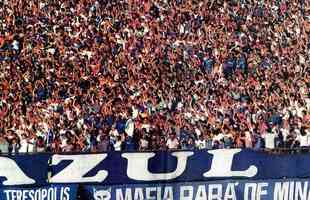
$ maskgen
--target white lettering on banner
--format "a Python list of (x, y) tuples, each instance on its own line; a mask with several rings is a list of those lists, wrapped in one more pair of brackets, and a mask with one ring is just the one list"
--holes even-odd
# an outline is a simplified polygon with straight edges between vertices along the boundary
[(207, 198), (206, 188), (205, 185), (199, 185), (197, 190), (195, 200), (206, 200)]
[(164, 197), (161, 199), (166, 200), (173, 200), (174, 199), (173, 196), (173, 187), (169, 186), (170, 187), (165, 187), (164, 190)]
[[(158, 185), (152, 185), (126, 188), (119, 186), (113, 189), (105, 190), (94, 190), (94, 200), (110, 200), (115, 196), (113, 199), (120, 200), (236, 200), (240, 199), (245, 200), (264, 200), (268, 199), (281, 200), (310, 200), (310, 193), (308, 181), (272, 182), (257, 182), (247, 183), (243, 181), (241, 183), (237, 182), (233, 183), (224, 181), (217, 184), (203, 184), (197, 185), (195, 182), (193, 185), (186, 183), (189, 185), (181, 185), (177, 184), (172, 186)], [(15, 195), (17, 199), (22, 195), (16, 193)], [(179, 192), (177, 194), (173, 192)]]
[(301, 182), (299, 181), (292, 181), (288, 182), (276, 182), (274, 186), (274, 200), (309, 200), (310, 198), (310, 193), (308, 181)]
[(7, 186), (14, 185), (21, 185), (34, 184), (35, 182), (36, 181), (30, 178), (25, 174), (24, 173), (16, 163), (15, 161), (9, 158), (5, 157), (0, 157), (0, 177), (4, 177), (8, 180), (4, 180), (3, 185)]
[(6, 195), (6, 199), (9, 199), (10, 198), (9, 194), (11, 193), (11, 190), (5, 190), (4, 192)]
[(47, 190), (42, 190), (42, 199), (45, 199), (47, 196)]
[(157, 191), (156, 187), (147, 187), (146, 190), (146, 199), (151, 200), (156, 200), (156, 195), (155, 196), (154, 193), (156, 194)]
[[(244, 190), (244, 200), (255, 200), (256, 196), (255, 193), (256, 195), (257, 188), (257, 184), (255, 183), (245, 183)], [(250, 197), (249, 199), (249, 195), (250, 193)]]
[(57, 154), (52, 156), (52, 165), (57, 165), (61, 162), (65, 160), (69, 160), (73, 161), (73, 162), (57, 174), (52, 177), (50, 181), (52, 183), (75, 183), (96, 182), (100, 182), (104, 181), (107, 177), (108, 176), (108, 172), (106, 170), (102, 170), (98, 171), (96, 175), (91, 177), (82, 177), (86, 174), (102, 161), (107, 157), (107, 154), (102, 154), (68, 155), (57, 155)]
[(143, 188), (136, 188), (135, 191), (134, 196), (134, 200), (139, 200), (142, 199), (140, 200), (144, 199), (143, 190)]
[(70, 197), (69, 193), (70, 189), (69, 187), (64, 187), (66, 188), (61, 188), (61, 194), (60, 199), (62, 199), (66, 200)]
[[(115, 191), (115, 199), (118, 200), (173, 200), (173, 187), (169, 186), (161, 187), (157, 187), (153, 186), (155, 187), (145, 187), (125, 188), (116, 188)], [(107, 191), (108, 190), (98, 190), (94, 195), (94, 199), (97, 200), (110, 200), (110, 199), (112, 195), (106, 195)], [(103, 198), (103, 196), (110, 196), (107, 198)]]
[(157, 191), (156, 189), (157, 195), (156, 200), (161, 200), (161, 195), (162, 189), (161, 191), (162, 187), (157, 187)]
[[(225, 189), (225, 186), (223, 190), (223, 185), (221, 184), (198, 185), (196, 191), (193, 186), (182, 186), (180, 187), (180, 198), (184, 200), (236, 200), (237, 198), (235, 188), (238, 183), (229, 183), (227, 184), (226, 189)], [(225, 193), (224, 193), (224, 189), (225, 189)], [(207, 193), (207, 190), (208, 190), (208, 193)], [(195, 191), (195, 194), (194, 191)]]
[(236, 183), (228, 183), (227, 186), (224, 197), (224, 200), (236, 200), (235, 184)]
[[(99, 182), (101, 183), (105, 181), (108, 175), (108, 170), (99, 170), (94, 176), (84, 177), (87, 173), (93, 169), (107, 157), (107, 154), (60, 155), (52, 155), (52, 165), (57, 165), (64, 161), (72, 161), (72, 163), (53, 176), (49, 181), (52, 183), (74, 183)], [(122, 157), (127, 159), (128, 163), (127, 168), (127, 176), (131, 179), (139, 181), (153, 181), (170, 180), (180, 177), (185, 171), (188, 164), (188, 158), (194, 154), (194, 152), (188, 151), (183, 151), (181, 152), (173, 152), (171, 155), (177, 158), (177, 164), (173, 172), (169, 171), (170, 172), (154, 173), (149, 170), (149, 160), (156, 155), (154, 152), (142, 153), (123, 153)], [(209, 178), (218, 177), (230, 178), (235, 177), (254, 177), (257, 173), (257, 167), (251, 164), (248, 169), (241, 171), (232, 171), (232, 165), (234, 156), (242, 150), (240, 149), (226, 149), (224, 150), (215, 150), (207, 151), (214, 156), (213, 157), (209, 171), (203, 173), (203, 177)], [(2, 184), (7, 186), (12, 185), (23, 185), (36, 184), (35, 180), (27, 177), (14, 160), (6, 157), (0, 157), (0, 177), (5, 177), (6, 179)]]
[(193, 190), (194, 190), (193, 186), (181, 186), (180, 189), (180, 200), (192, 200), (193, 198)]
[(132, 200), (132, 192), (130, 188), (126, 188), (125, 193), (125, 197), (124, 199), (123, 193), (121, 187), (120, 189), (116, 189), (116, 200)]
[(268, 187), (268, 183), (264, 182), (262, 183), (258, 183), (257, 185), (256, 200), (261, 200), (261, 196), (263, 195), (267, 195), (267, 190), (264, 189), (264, 187)]
[(51, 188), (47, 188), (31, 189), (32, 190), (26, 189), (6, 190), (3, 191), (6, 197), (6, 200), (55, 200), (59, 199), (64, 200), (70, 200), (70, 187), (63, 187), (59, 190), (55, 187), (49, 187)]
[(182, 174), (185, 170), (187, 165), (187, 159), (195, 153), (192, 152), (175, 152), (171, 155), (177, 157), (177, 166), (175, 171), (170, 173), (151, 173), (148, 169), (148, 163), (149, 159), (155, 156), (155, 153), (123, 153), (122, 156), (128, 160), (127, 175), (130, 178), (135, 180), (144, 181), (170, 180), (176, 178)]
[(285, 182), (281, 183), (282, 182), (276, 182), (274, 188), (274, 200), (288, 200), (289, 188), (289, 182)]
[(295, 191), (295, 199), (306, 200), (307, 200), (308, 185), (308, 181), (305, 181), (304, 184), (303, 190), (302, 187), (302, 183), (300, 182), (296, 182)]
[(294, 196), (295, 182), (293, 181), (290, 182), (289, 193), (289, 199), (291, 200), (295, 197)]
[(246, 183), (244, 189), (244, 200), (258, 200), (265, 199), (261, 196), (269, 194), (267, 193), (268, 191), (264, 188), (269, 186), (269, 184), (265, 182), (260, 182), (262, 183)]
[[(210, 184), (208, 190), (208, 200), (222, 200), (222, 185), (220, 184)], [(217, 192), (215, 193), (214, 194), (214, 189)]]
[(233, 160), (234, 155), (242, 151), (240, 150), (242, 149), (221, 149), (217, 150), (211, 150), (207, 152), (213, 155), (212, 165), (211, 163), (211, 169), (207, 172), (202, 175), (205, 177), (235, 177), (233, 176), (242, 177), (252, 177), (256, 175), (258, 171), (256, 166), (252, 165), (246, 170), (242, 171), (231, 171)]

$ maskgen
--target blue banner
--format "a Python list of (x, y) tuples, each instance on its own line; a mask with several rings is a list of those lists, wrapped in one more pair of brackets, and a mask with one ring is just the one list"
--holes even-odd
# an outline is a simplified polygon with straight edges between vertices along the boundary
[(1, 188), (0, 191), (0, 199), (3, 200), (76, 200), (77, 198), (77, 185), (51, 185), (47, 187), (35, 187), (29, 188), (9, 187)]
[[(69, 184), (73, 183), (84, 184), (115, 185), (122, 184), (138, 184), (190, 182), (242, 179), (247, 180), (258, 180), (292, 178), (306, 178), (310, 177), (310, 154), (274, 154), (249, 150), (235, 149), (221, 149), (217, 150), (156, 152), (114, 152), (95, 154), (48, 154), (28, 155), (0, 156), (0, 187), (9, 186), (45, 186), (48, 184)], [(51, 172), (49, 178), (47, 178), (48, 172)]]
[(169, 184), (144, 184), (128, 185), (106, 186), (100, 186), (96, 185), (90, 186), (89, 185), (84, 187), (84, 193), (82, 199), (85, 200), (159, 200), (308, 200), (310, 197), (309, 179), (292, 179), (288, 180), (261, 180), (253, 181), (237, 180), (206, 182), (193, 182)]
[(80, 183), (103, 184), (132, 184), (190, 182), (197, 181), (206, 181), (240, 179), (254, 180), (265, 179), (300, 178), (306, 178), (310, 176), (310, 154), (275, 154), (250, 150), (232, 149), (221, 149), (219, 150), (186, 151), (166, 152), (113, 152), (105, 154), (65, 155), (53, 155), (52, 160), (52, 177), (50, 181), (53, 183)]
[(5, 155), (7, 156), (1, 155), (0, 158), (0, 187), (5, 186), (28, 185), (41, 186), (47, 184), (47, 176), (49, 167), (48, 162), (51, 156), (50, 154), (36, 154), (34, 155)]

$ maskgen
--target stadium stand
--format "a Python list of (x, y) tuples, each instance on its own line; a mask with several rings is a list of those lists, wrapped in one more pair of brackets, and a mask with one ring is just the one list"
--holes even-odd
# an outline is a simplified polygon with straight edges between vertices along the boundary
[(250, 0), (231, 1), (139, 0), (118, 1), (102, 0), (44, 0), (40, 1), (0, 0), (0, 7), (0, 134), (0, 152), (5, 153), (62, 152), (92, 152), (146, 150), (244, 148), (267, 149), (306, 147), (310, 146), (309, 53), (310, 42), (309, 1), (297, 0), (254, 1)]

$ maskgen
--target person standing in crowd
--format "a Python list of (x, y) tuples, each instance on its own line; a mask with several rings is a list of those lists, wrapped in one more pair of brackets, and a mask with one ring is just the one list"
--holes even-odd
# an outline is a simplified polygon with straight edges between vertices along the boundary
[[(143, 135), (139, 142), (139, 148), (140, 146), (139, 150), (141, 151), (145, 151), (149, 149), (149, 142), (146, 135)], [(156, 147), (155, 148), (156, 150)]]
[(15, 154), (19, 153), (20, 145), (17, 140), (17, 139), (14, 138), (11, 142), (10, 147), (9, 145), (9, 149), (10, 153)]
[(8, 154), (9, 152), (9, 144), (5, 138), (6, 137), (3, 137), (2, 133), (0, 136), (0, 153), (4, 154)]
[(305, 127), (302, 127), (299, 134), (297, 136), (296, 141), (299, 141), (300, 145), (300, 147), (305, 148), (310, 146), (310, 137), (309, 132), (306, 132)]
[(19, 153), (27, 153), (28, 151), (28, 142), (29, 138), (24, 134), (22, 134), (19, 144), (20, 144)]
[(166, 144), (168, 150), (174, 150), (178, 149), (180, 144), (179, 145), (179, 141), (176, 136), (176, 133), (170, 133), (169, 137)]
[(115, 151), (121, 151), (122, 149), (122, 142), (123, 144), (121, 136), (117, 136), (116, 139), (116, 140), (113, 146)]
[(36, 144), (36, 149), (38, 153), (43, 152), (45, 152), (46, 146), (45, 147), (45, 142), (43, 138), (39, 136), (37, 140), (37, 144), (36, 142), (37, 146)]
[(111, 143), (108, 135), (100, 135), (100, 138), (97, 145), (97, 152), (108, 152), (112, 150), (112, 145)]
[(263, 135), (263, 137), (265, 141), (265, 148), (270, 149), (274, 149), (275, 147), (276, 141), (275, 141), (277, 136), (274, 134), (276, 133), (270, 132), (269, 131)]
[(207, 141), (205, 140), (203, 135), (201, 135), (203, 134), (199, 135), (199, 139), (197, 140), (196, 140), (195, 144), (197, 149), (202, 150), (202, 149), (206, 149), (207, 147)]

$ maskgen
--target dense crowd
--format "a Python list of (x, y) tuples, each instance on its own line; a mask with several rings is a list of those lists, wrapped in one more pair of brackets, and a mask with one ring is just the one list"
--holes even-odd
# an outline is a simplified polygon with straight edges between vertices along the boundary
[(233, 0), (229, 1), (215, 0), (206, 1), (192, 0), (60, 0), (0, 0), (0, 72), (1, 94), (0, 109), (0, 149), (1, 153), (50, 152), (90, 152), (146, 150), (241, 148), (289, 148), (310, 146), (309, 52), (310, 42), (310, 0)]

